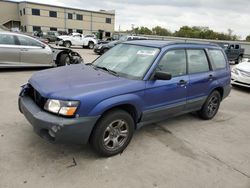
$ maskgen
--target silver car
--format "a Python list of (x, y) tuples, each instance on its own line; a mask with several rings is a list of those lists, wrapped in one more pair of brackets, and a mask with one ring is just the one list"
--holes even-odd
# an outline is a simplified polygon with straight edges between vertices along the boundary
[(23, 67), (50, 67), (61, 66), (71, 64), (81, 63), (82, 60), (79, 54), (69, 49), (63, 49), (53, 48), (32, 37), (25, 35), (16, 33), (6, 32), (0, 32), (0, 68)]

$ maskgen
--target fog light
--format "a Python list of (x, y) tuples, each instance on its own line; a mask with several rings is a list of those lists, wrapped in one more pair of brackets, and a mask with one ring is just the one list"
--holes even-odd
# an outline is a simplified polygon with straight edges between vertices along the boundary
[(48, 132), (51, 137), (55, 138), (55, 134), (52, 130), (48, 130), (50, 131)]

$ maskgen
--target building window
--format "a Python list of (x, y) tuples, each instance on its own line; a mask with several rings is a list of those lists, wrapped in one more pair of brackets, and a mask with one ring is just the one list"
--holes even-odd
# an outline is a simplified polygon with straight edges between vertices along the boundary
[(77, 14), (76, 17), (77, 20), (83, 20), (83, 15)]
[(112, 24), (111, 23), (111, 18), (106, 18), (106, 23)]
[(70, 34), (73, 33), (73, 29), (68, 29), (68, 33)]
[(27, 32), (27, 28), (28, 27), (24, 26), (24, 32)]
[(33, 26), (33, 31), (41, 31), (41, 27), (39, 26)]
[(25, 16), (26, 13), (25, 8), (23, 8), (23, 13)]
[(49, 11), (49, 16), (52, 17), (57, 17), (57, 12), (55, 11)]
[(82, 34), (84, 32), (80, 29), (77, 29), (76, 32)]
[(20, 9), (20, 16), (22, 16), (22, 11)]
[(105, 32), (105, 37), (111, 37), (111, 33), (109, 32)]
[(32, 9), (32, 15), (39, 16), (40, 16), (40, 10), (38, 9)]
[(53, 27), (52, 28), (51, 26), (50, 31), (57, 31), (57, 28)]
[(73, 19), (73, 14), (72, 13), (68, 13), (68, 19)]

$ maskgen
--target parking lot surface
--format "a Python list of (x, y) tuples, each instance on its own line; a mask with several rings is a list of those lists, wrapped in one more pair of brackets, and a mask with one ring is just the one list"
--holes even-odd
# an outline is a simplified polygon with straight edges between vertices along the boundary
[[(26, 83), (30, 76), (38, 70), (24, 70), (9, 70), (0, 72), (0, 98), (1, 104), (0, 115), (0, 188), (14, 188), (19, 187), (42, 188), (46, 187), (79, 188), (101, 187), (105, 188), (130, 187), (138, 188), (151, 187), (171, 187), (178, 188), (197, 187), (250, 188), (250, 90), (241, 88), (233, 88), (231, 94), (222, 104), (218, 114), (212, 121), (205, 121), (201, 120), (193, 114), (189, 114), (171, 119), (163, 122), (147, 126), (136, 132), (129, 146), (122, 154), (109, 158), (101, 158), (93, 152), (89, 146), (51, 144), (38, 137), (33, 131), (31, 126), (18, 110), (17, 103), (20, 86)], [(90, 62), (97, 57), (90, 49), (74, 49), (80, 52), (86, 62)]]

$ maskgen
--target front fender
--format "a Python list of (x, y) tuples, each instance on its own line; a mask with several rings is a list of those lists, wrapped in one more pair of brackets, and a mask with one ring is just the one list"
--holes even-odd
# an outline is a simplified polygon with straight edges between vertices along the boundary
[(139, 95), (133, 94), (126, 94), (124, 95), (116, 96), (102, 101), (102, 102), (99, 103), (90, 111), (89, 116), (101, 115), (106, 111), (115, 107), (122, 105), (129, 105), (133, 106), (136, 110), (138, 117), (140, 117), (144, 104), (143, 100), (142, 99)]

